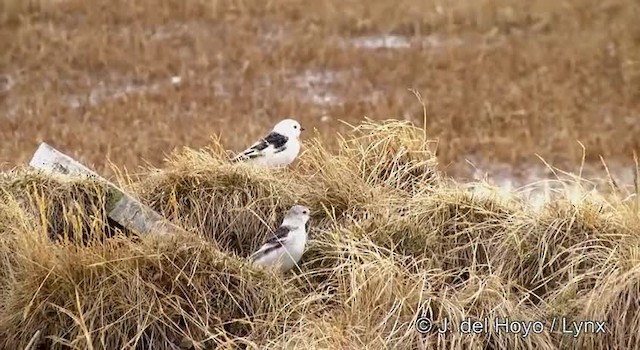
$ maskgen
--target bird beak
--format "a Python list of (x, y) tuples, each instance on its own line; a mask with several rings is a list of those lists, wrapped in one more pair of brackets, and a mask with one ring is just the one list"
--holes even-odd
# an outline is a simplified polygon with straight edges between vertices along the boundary
[(306, 131), (305, 130), (302, 126), (300, 130), (302, 131)]

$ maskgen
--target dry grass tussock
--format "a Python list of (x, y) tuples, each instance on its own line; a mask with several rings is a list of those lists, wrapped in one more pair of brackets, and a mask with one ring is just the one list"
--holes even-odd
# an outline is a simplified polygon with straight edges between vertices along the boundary
[(537, 162), (534, 151), (563, 169), (574, 166), (582, 152), (576, 140), (586, 145), (588, 161), (599, 167), (599, 155), (623, 163), (640, 149), (638, 115), (640, 108), (640, 32), (637, 25), (640, 9), (638, 0), (582, 0), (569, 3), (551, 0), (395, 0), (331, 0), (311, 3), (299, 0), (266, 1), (149, 0), (0, 0), (0, 165), (2, 169), (25, 162), (40, 140), (65, 150), (102, 173), (109, 169), (107, 159), (131, 169), (147, 162), (159, 167), (166, 153), (184, 145), (200, 149), (212, 134), (220, 134), (229, 149), (240, 151), (285, 116), (296, 116), (308, 130), (316, 129), (325, 136), (348, 130), (338, 119), (359, 125), (363, 115), (400, 117), (421, 124), (423, 108), (408, 88), (421, 93), (428, 107), (428, 134), (440, 138), (439, 159), (454, 174), (469, 175), (464, 159), (479, 158), (475, 162), (508, 163), (528, 169), (526, 162)]
[[(3, 174), (0, 184), (0, 348), (23, 348), (39, 329), (44, 348), (109, 349), (123, 348), (186, 349), (224, 348), (393, 349), (472, 349), (638, 348), (640, 340), (632, 330), (640, 328), (639, 301), (640, 271), (637, 209), (627, 201), (586, 192), (583, 197), (555, 196), (538, 208), (515, 194), (504, 195), (490, 190), (477, 191), (438, 174), (434, 148), (421, 129), (402, 122), (364, 122), (340, 139), (340, 150), (329, 153), (320, 137), (308, 141), (298, 162), (291, 169), (269, 170), (229, 164), (228, 155), (217, 139), (205, 150), (184, 149), (171, 155), (162, 169), (150, 169), (139, 177), (120, 176), (120, 184), (191, 233), (164, 239), (135, 237), (121, 228), (110, 226), (104, 212), (105, 189), (91, 181), (39, 174), (22, 168)], [(298, 269), (282, 276), (248, 265), (244, 260), (280, 221), (282, 212), (295, 202), (312, 207), (311, 241)], [(463, 334), (455, 327), (468, 318), (491, 323), (497, 318), (544, 323), (544, 328), (526, 336), (493, 330), (473, 335)], [(569, 319), (606, 321), (606, 334), (584, 334), (573, 337), (550, 328), (555, 316)], [(420, 334), (414, 327), (417, 317), (428, 316), (442, 326), (447, 319), (452, 332)]]

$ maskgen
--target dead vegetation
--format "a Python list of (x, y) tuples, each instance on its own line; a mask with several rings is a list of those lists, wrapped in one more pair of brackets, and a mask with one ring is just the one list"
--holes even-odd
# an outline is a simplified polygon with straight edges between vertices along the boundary
[[(172, 155), (161, 169), (150, 169), (136, 177), (121, 177), (118, 182), (175, 222), (187, 227), (191, 234), (169, 238), (139, 238), (117, 229), (106, 237), (101, 187), (85, 180), (51, 176), (18, 169), (3, 174), (0, 215), (3, 219), (0, 249), (0, 347), (22, 349), (39, 330), (44, 348), (106, 349), (121, 348), (283, 348), (333, 349), (391, 348), (404, 349), (449, 348), (530, 349), (639, 347), (638, 338), (628, 330), (638, 328), (638, 213), (616, 193), (606, 198), (591, 192), (571, 201), (567, 195), (553, 196), (538, 210), (516, 195), (507, 196), (463, 186), (438, 174), (430, 140), (425, 140), (423, 130), (398, 122), (361, 124), (344, 137), (338, 152), (329, 152), (318, 138), (310, 141), (295, 167), (272, 171), (230, 164), (220, 144), (198, 151), (187, 148)], [(245, 257), (256, 248), (281, 217), (282, 210), (296, 201), (312, 207), (311, 241), (298, 269), (284, 276), (247, 265)], [(492, 331), (471, 335), (455, 330), (445, 334), (421, 334), (414, 328), (417, 317), (429, 316), (441, 327), (447, 318), (450, 328), (464, 320), (505, 319), (545, 322), (543, 330), (526, 335)], [(551, 331), (553, 319), (562, 317), (575, 321), (606, 321), (606, 334), (565, 335), (559, 327)], [(64, 239), (48, 239), (61, 230)]]
[[(358, 124), (364, 115), (375, 118), (400, 117), (422, 125), (422, 107), (408, 88), (421, 92), (427, 107), (427, 132), (430, 137), (439, 139), (438, 157), (448, 172), (457, 173), (469, 169), (461, 160), (471, 157), (523, 166), (537, 162), (534, 152), (560, 167), (576, 166), (582, 153), (578, 140), (587, 146), (587, 159), (598, 167), (600, 154), (611, 160), (628, 161), (639, 145), (633, 135), (638, 135), (640, 35), (636, 21), (640, 13), (637, 0), (589, 0), (567, 3), (547, 0), (415, 1), (329, 1), (311, 4), (297, 0), (273, 2), (188, 0), (153, 1), (1, 0), (0, 75), (13, 83), (1, 90), (0, 163), (23, 164), (40, 139), (65, 150), (102, 173), (110, 170), (106, 158), (131, 170), (147, 161), (158, 167), (165, 154), (184, 145), (198, 149), (208, 145), (210, 134), (220, 135), (228, 150), (241, 150), (282, 117), (293, 115), (331, 141), (335, 132), (349, 129), (337, 120)], [(337, 150), (336, 142), (325, 145)]]
[[(464, 159), (503, 163), (529, 171), (536, 154), (562, 169), (578, 164), (583, 154), (587, 166), (599, 167), (599, 155), (624, 165), (638, 149), (640, 97), (640, 4), (635, 0), (533, 1), (501, 0), (457, 1), (375, 0), (281, 1), (137, 0), (0, 0), (0, 170), (0, 243), (0, 348), (17, 349), (36, 341), (45, 349), (301, 348), (306, 349), (570, 349), (639, 348), (640, 233), (638, 196), (614, 187), (611, 194), (592, 193), (582, 181), (571, 181), (550, 200), (532, 203), (483, 183), (461, 184), (444, 174), (468, 175)], [(105, 187), (92, 181), (40, 174), (23, 167), (41, 140), (49, 143), (110, 178), (191, 233), (168, 239), (140, 238), (109, 221), (105, 212)], [(281, 277), (246, 265), (245, 257), (261, 243), (289, 205), (299, 202), (313, 209), (311, 241), (298, 270)], [(267, 171), (229, 164), (227, 150), (241, 150), (284, 116), (296, 116), (308, 131), (300, 159), (290, 169)], [(506, 319), (545, 322), (543, 331), (526, 336), (489, 331), (478, 334), (419, 334), (414, 323), (421, 314), (453, 326), (467, 319)], [(549, 326), (561, 316), (571, 321), (605, 321), (607, 333), (571, 336)], [(390, 117), (405, 119), (425, 129), (381, 120)]]

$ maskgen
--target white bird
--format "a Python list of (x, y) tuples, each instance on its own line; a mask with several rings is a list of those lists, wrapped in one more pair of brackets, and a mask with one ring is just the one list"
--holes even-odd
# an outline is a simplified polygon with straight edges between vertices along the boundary
[(301, 147), (299, 138), (303, 129), (298, 121), (291, 119), (284, 119), (275, 125), (270, 133), (232, 159), (233, 162), (245, 161), (256, 165), (270, 167), (279, 167), (286, 166), (292, 163), (298, 155)]
[(294, 205), (286, 214), (281, 224), (269, 239), (255, 252), (248, 258), (253, 264), (268, 267), (277, 267), (281, 273), (288, 271), (298, 263), (304, 252), (307, 241), (307, 237), (306, 224), (310, 217), (310, 212), (307, 207), (299, 205)]

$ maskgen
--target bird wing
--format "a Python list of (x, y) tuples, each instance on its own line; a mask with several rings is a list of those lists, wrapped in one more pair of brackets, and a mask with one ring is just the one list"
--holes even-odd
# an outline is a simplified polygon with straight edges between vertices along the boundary
[(234, 157), (233, 162), (236, 162), (242, 160), (249, 160), (270, 154), (275, 154), (286, 150), (286, 145), (289, 139), (288, 137), (273, 131), (266, 136), (255, 143), (250, 147)]
[(251, 255), (250, 260), (255, 260), (261, 256), (284, 245), (288, 239), (290, 239), (289, 233), (293, 230), (290, 226), (282, 225), (276, 229), (272, 236), (268, 238), (265, 242), (256, 252)]

